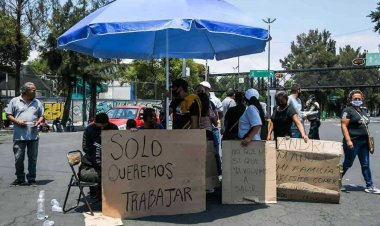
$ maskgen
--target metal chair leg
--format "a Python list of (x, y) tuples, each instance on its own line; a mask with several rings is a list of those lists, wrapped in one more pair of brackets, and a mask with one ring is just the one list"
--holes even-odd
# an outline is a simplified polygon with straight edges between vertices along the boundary
[(75, 176), (72, 176), (70, 180), (70, 182), (68, 186), (68, 189), (66, 194), (65, 199), (63, 206), (63, 213), (65, 213), (69, 211), (70, 209), (67, 210), (65, 209), (67, 202), (69, 194), (69, 193), (71, 189), (73, 178)]
[(94, 216), (93, 210), (92, 210), (91, 206), (88, 201), (84, 194), (83, 189), (83, 187), (79, 185), (80, 193), (80, 195), (81, 193), (83, 197), (87, 206), (87, 207), (90, 211), (92, 216)]

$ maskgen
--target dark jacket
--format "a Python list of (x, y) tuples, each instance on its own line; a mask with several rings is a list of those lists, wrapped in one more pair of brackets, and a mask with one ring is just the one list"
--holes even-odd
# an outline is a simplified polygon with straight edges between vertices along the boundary
[[(83, 157), (82, 163), (84, 166), (91, 167), (98, 169), (102, 168), (101, 167), (101, 129), (97, 127), (95, 123), (91, 123), (93, 124), (88, 125), (85, 130), (83, 136), (82, 145), (83, 151), (85, 154)], [(111, 123), (110, 123), (102, 130), (118, 130), (118, 128), (115, 124)]]

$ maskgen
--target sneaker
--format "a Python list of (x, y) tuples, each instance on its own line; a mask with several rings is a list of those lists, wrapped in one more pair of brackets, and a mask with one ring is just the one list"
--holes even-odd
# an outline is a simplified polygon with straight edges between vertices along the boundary
[(16, 179), (17, 180), (15, 180), (9, 185), (10, 187), (21, 186), (26, 186), (29, 184), (25, 181), (24, 181)]
[(368, 187), (364, 190), (366, 193), (379, 194), (380, 194), (380, 189), (377, 188), (373, 186), (369, 187)]
[(347, 190), (345, 186), (343, 185), (341, 185), (340, 190), (341, 191), (346, 192)]
[(28, 183), (29, 185), (33, 187), (37, 187), (37, 184), (35, 180), (30, 180)]

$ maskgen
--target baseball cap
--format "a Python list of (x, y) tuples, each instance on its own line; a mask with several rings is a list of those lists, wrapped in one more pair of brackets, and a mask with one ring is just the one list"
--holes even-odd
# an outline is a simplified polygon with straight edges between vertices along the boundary
[(201, 82), (200, 85), (204, 86), (206, 88), (211, 89), (211, 86), (209, 82), (205, 81)]
[(257, 100), (259, 100), (259, 94), (257, 90), (252, 88), (248, 89), (245, 93), (245, 98), (249, 100), (252, 98), (250, 97), (254, 97), (252, 96), (256, 97)]

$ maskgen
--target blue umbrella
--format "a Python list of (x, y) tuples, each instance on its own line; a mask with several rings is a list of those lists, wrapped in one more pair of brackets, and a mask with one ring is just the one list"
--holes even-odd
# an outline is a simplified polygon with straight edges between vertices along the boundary
[(168, 58), (182, 58), (213, 59), (220, 60), (264, 51), (266, 43), (270, 38), (267, 30), (260, 28), (254, 27), (254, 21), (232, 5), (222, 0), (117, 0), (95, 11), (83, 19), (58, 38), (58, 47), (75, 51), (99, 58), (148, 59), (157, 58), (166, 58), (166, 89), (169, 89)]

